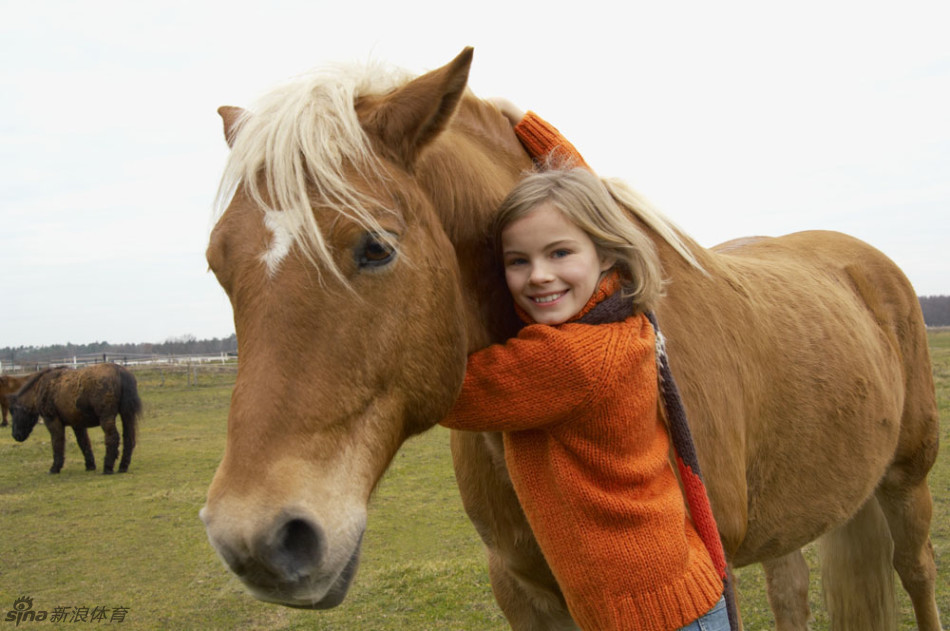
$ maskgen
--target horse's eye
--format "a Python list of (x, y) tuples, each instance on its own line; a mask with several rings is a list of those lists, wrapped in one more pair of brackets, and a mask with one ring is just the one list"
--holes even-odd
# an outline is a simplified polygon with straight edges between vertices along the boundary
[(393, 243), (395, 235), (389, 235), (385, 238), (377, 234), (367, 233), (362, 238), (356, 252), (356, 259), (360, 268), (373, 268), (385, 266), (392, 262), (396, 254), (396, 250)]

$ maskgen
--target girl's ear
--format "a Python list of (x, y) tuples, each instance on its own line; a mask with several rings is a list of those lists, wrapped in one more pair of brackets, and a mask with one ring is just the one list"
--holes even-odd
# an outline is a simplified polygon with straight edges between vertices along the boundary
[(617, 262), (617, 258), (614, 256), (606, 256), (600, 255), (600, 270), (602, 273), (607, 271), (614, 266)]

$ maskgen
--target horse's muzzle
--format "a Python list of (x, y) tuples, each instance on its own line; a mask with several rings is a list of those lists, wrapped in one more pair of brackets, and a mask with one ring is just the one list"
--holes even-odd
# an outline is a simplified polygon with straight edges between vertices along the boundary
[[(239, 536), (232, 528), (215, 528), (219, 524), (206, 507), (201, 510), (200, 515), (205, 524), (210, 542), (229, 567), (242, 581), (257, 599), (298, 608), (326, 609), (338, 606), (345, 598), (358, 568), (364, 522), (360, 524), (359, 533), (352, 544), (339, 546), (337, 550), (331, 552), (327, 536), (324, 531), (314, 520), (299, 514), (284, 514), (262, 533), (247, 537)], [(219, 520), (230, 525), (229, 520)]]

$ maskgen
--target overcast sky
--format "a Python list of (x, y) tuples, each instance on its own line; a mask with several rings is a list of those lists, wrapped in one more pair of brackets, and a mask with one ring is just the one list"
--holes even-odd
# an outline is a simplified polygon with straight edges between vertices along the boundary
[(227, 153), (216, 108), (224, 104), (247, 106), (276, 83), (317, 65), (374, 58), (418, 72), (441, 66), (467, 45), (476, 46), (470, 84), (478, 96), (506, 96), (557, 124), (600, 174), (623, 177), (704, 246), (749, 234), (773, 235), (813, 228), (840, 230), (867, 240), (898, 262), (921, 295), (950, 294), (950, 3), (941, 2), (599, 2), (473, 2), (272, 0), (267, 2), (0, 0), (0, 347), (94, 342), (158, 342), (188, 334), (204, 339), (233, 333), (230, 306), (204, 261), (216, 188)]

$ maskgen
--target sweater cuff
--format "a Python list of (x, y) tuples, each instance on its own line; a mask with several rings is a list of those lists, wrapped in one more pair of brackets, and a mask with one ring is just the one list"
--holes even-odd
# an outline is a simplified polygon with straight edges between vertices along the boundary
[(566, 162), (571, 166), (578, 166), (591, 169), (578, 150), (552, 125), (533, 112), (529, 110), (514, 128), (515, 133), (531, 157), (537, 162), (543, 162), (548, 159), (549, 154), (555, 163)]

